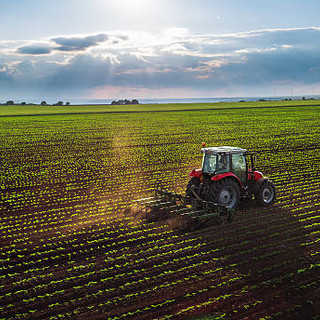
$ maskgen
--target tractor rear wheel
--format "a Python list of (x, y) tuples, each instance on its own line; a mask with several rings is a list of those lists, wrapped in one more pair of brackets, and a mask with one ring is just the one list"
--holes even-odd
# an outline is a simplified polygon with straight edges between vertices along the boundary
[(240, 199), (240, 189), (238, 183), (232, 179), (226, 178), (225, 179), (212, 183), (209, 189), (208, 196), (211, 202), (212, 201), (221, 205), (225, 206), (230, 209), (234, 209), (238, 206)]
[(200, 179), (196, 177), (192, 177), (189, 181), (186, 188), (186, 196), (191, 198), (195, 198), (194, 197), (192, 190), (191, 191), (192, 186), (195, 186), (197, 189), (200, 185)]
[(275, 202), (276, 190), (274, 183), (270, 180), (265, 180), (261, 185), (258, 190), (255, 194), (255, 200), (258, 205), (266, 207), (271, 205)]

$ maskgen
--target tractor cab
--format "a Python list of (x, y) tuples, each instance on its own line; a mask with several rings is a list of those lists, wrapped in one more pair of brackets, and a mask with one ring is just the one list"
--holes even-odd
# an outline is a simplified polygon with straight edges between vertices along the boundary
[(202, 172), (211, 176), (222, 175), (229, 173), (235, 175), (240, 181), (242, 185), (247, 185), (247, 175), (249, 164), (248, 166), (246, 156), (247, 150), (236, 147), (222, 146), (224, 147), (214, 147), (202, 148), (201, 151), (203, 153), (202, 168)]

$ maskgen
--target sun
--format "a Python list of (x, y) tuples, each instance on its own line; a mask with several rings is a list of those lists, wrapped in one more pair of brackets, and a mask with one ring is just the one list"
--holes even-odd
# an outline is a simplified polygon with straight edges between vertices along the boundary
[(146, 14), (152, 10), (153, 8), (153, 0), (111, 0), (107, 1), (103, 0), (100, 0), (100, 3), (103, 3), (105, 8), (110, 10), (116, 13), (129, 16)]
[(118, 0), (120, 3), (121, 7), (129, 13), (139, 13), (149, 11), (147, 10), (151, 8), (151, 5), (150, 5), (152, 1), (142, 0)]

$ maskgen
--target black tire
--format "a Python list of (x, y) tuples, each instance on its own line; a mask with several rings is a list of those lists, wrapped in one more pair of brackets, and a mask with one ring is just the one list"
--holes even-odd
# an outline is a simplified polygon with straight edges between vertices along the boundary
[(263, 206), (265, 207), (270, 206), (275, 202), (276, 196), (276, 189), (274, 183), (270, 180), (265, 180), (260, 186), (258, 190), (255, 194), (255, 200), (258, 205)]
[(208, 196), (208, 200), (225, 206), (230, 209), (236, 209), (239, 204), (240, 200), (240, 188), (238, 183), (232, 179), (229, 178), (225, 178), (225, 179), (212, 183), (209, 189)]
[(186, 196), (192, 198), (194, 198), (194, 196), (191, 190), (191, 187), (194, 186), (197, 188), (200, 186), (200, 179), (196, 177), (192, 177), (189, 181), (186, 188)]

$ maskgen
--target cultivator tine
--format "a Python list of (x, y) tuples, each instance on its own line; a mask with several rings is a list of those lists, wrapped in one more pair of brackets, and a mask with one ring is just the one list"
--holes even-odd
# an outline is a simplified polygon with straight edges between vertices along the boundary
[(193, 211), (195, 209), (192, 207), (183, 207), (185, 208), (177, 209), (175, 212), (175, 214), (179, 215), (183, 215), (181, 216), (188, 214), (188, 213)]
[(146, 216), (147, 220), (151, 221), (160, 220), (169, 216), (169, 214), (173, 213), (181, 208), (185, 207), (185, 200), (183, 196), (179, 194), (160, 189), (155, 191), (154, 197), (149, 197), (137, 200), (136, 203), (146, 212)]
[(218, 217), (222, 222), (227, 221), (231, 221), (233, 217), (233, 213), (225, 206), (198, 198), (194, 198), (183, 196), (174, 192), (167, 191), (167, 190), (160, 189), (155, 191), (154, 196), (140, 199), (136, 201), (143, 209), (145, 211), (147, 221), (153, 221), (162, 220), (168, 218), (180, 217), (184, 220), (183, 225), (188, 227), (190, 223), (196, 226), (200, 222), (213, 217)]
[(156, 190), (156, 197), (158, 197), (158, 199), (162, 199), (161, 200), (173, 203), (181, 202), (183, 201), (185, 197), (184, 197), (180, 194), (179, 194), (172, 192), (160, 189), (161, 190)]

